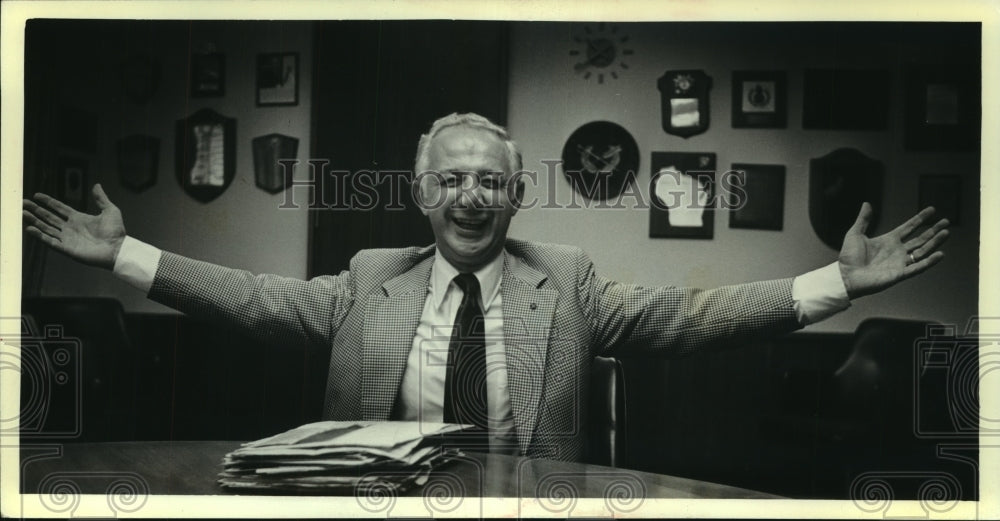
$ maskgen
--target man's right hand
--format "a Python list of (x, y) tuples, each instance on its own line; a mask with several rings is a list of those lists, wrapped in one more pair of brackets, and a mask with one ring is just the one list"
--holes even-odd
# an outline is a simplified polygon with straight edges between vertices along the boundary
[(97, 215), (91, 215), (80, 212), (45, 194), (36, 193), (32, 200), (24, 199), (23, 204), (23, 215), (27, 232), (54, 249), (61, 252), (82, 263), (108, 269), (112, 269), (126, 234), (120, 210), (110, 201), (99, 184), (95, 184), (92, 190), (93, 198), (101, 212)]

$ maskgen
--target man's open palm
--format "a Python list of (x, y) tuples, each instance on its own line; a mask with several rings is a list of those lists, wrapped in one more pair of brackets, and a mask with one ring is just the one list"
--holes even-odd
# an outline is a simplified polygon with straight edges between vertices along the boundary
[(918, 235), (912, 236), (934, 213), (934, 208), (926, 208), (895, 229), (878, 237), (870, 238), (865, 235), (872, 213), (872, 208), (868, 203), (864, 203), (856, 221), (846, 234), (839, 257), (840, 269), (849, 297), (854, 298), (877, 292), (924, 271), (943, 259), (944, 253), (936, 249), (948, 238), (948, 220), (941, 219)]
[(116, 257), (126, 234), (121, 213), (116, 206), (112, 204), (99, 184), (95, 184), (92, 192), (93, 198), (101, 212), (97, 215), (91, 215), (80, 212), (53, 198), (37, 192), (32, 200), (23, 200), (23, 214), (27, 232), (54, 249), (63, 253), (80, 262), (109, 269), (113, 268)]

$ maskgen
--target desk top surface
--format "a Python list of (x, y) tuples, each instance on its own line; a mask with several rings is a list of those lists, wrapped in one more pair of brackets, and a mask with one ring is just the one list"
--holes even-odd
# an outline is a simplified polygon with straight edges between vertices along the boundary
[[(21, 446), (22, 493), (48, 494), (56, 477), (71, 480), (82, 494), (104, 494), (120, 478), (139, 483), (151, 494), (217, 495), (231, 493), (215, 483), (224, 455), (240, 446), (238, 441), (145, 441), (133, 442), (26, 445)], [(665, 475), (579, 463), (533, 459), (495, 454), (466, 453), (457, 460), (435, 471), (426, 485), (409, 491), (408, 496), (445, 492), (468, 497), (536, 498), (564, 495), (580, 498), (731, 498), (776, 498), (770, 494), (724, 485)]]

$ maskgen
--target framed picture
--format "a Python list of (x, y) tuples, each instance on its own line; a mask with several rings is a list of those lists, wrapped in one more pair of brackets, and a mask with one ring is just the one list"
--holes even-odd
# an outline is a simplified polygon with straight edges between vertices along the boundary
[(785, 128), (787, 124), (786, 98), (787, 86), (786, 73), (778, 71), (734, 71), (732, 78), (732, 127), (737, 128)]
[(225, 117), (209, 109), (203, 109), (184, 119), (178, 120), (176, 124), (176, 153), (175, 162), (178, 181), (184, 190), (194, 198), (202, 202), (209, 202), (223, 193), (231, 183), (235, 172), (235, 119)]
[(888, 122), (890, 76), (888, 70), (846, 69), (807, 69), (804, 73), (803, 98), (803, 129), (850, 130), (886, 130)]
[(190, 68), (190, 91), (192, 97), (216, 97), (225, 95), (225, 63), (224, 56), (220, 53), (200, 53), (191, 55)]
[(930, 151), (966, 151), (977, 150), (980, 140), (980, 67), (976, 64), (967, 66), (957, 65), (929, 67), (925, 66), (909, 66), (905, 73), (905, 109), (904, 146), (907, 150)]
[(298, 91), (299, 57), (298, 53), (267, 53), (258, 55), (257, 60), (256, 85), (256, 106), (293, 106), (298, 104)]
[(781, 165), (734, 163), (731, 170), (739, 173), (743, 182), (742, 191), (732, 190), (730, 194), (730, 228), (777, 230), (783, 230), (783, 218), (785, 183), (785, 167)]
[(715, 153), (691, 153), (653, 152), (651, 162), (652, 174), (650, 188), (651, 199), (649, 236), (656, 238), (679, 238), (712, 239), (714, 230)]
[(918, 210), (932, 205), (936, 211), (933, 219), (947, 218), (952, 226), (960, 225), (961, 193), (961, 177), (957, 175), (937, 174), (926, 174), (919, 177)]
[(74, 157), (60, 156), (57, 162), (58, 172), (58, 182), (57, 191), (58, 199), (64, 203), (79, 211), (86, 211), (86, 206), (88, 187), (88, 165), (86, 160)]

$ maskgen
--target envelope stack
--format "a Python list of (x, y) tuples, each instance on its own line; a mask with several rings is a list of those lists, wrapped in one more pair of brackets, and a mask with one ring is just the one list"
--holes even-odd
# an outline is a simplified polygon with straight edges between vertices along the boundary
[(268, 438), (244, 444), (238, 449), (226, 455), (218, 481), (223, 487), (250, 491), (285, 491), (302, 493), (353, 494), (376, 490), (380, 493), (398, 494), (425, 482), (430, 471), (453, 458), (457, 450), (442, 447), (441, 441), (446, 435), (462, 430), (462, 425), (438, 423), (401, 422), (325, 421), (304, 425)]

